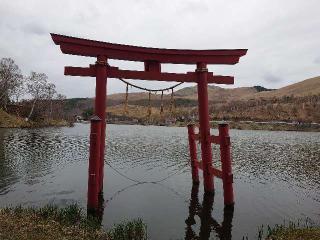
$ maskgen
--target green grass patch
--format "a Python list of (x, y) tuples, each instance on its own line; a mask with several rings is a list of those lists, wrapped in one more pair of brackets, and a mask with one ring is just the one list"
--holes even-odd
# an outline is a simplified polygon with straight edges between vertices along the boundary
[(109, 231), (109, 235), (112, 239), (123, 240), (131, 239), (129, 240), (146, 240), (147, 238), (147, 230), (146, 226), (141, 219), (137, 219), (129, 222), (123, 222), (119, 224), (115, 225), (113, 229)]
[(319, 240), (320, 238), (320, 228), (319, 226), (315, 226), (308, 218), (304, 221), (290, 222), (287, 224), (276, 225), (272, 228), (268, 228), (268, 235), (266, 239), (271, 240), (280, 240), (284, 239), (289, 240)]
[(82, 209), (77, 204), (73, 204), (64, 208), (60, 208), (51, 204), (41, 208), (21, 208), (23, 207), (5, 208), (0, 210), (0, 239), (11, 240), (43, 239), (54, 240), (85, 240), (83, 239), (92, 240), (134, 240), (147, 239), (147, 235), (146, 226), (140, 218), (132, 221), (123, 222), (119, 225), (115, 225), (110, 231), (104, 231), (101, 227), (99, 220), (95, 217), (87, 216)]
[[(320, 240), (320, 227), (315, 225), (311, 220), (307, 218), (308, 219), (302, 220), (285, 222), (282, 224), (277, 224), (271, 227), (268, 225), (266, 226), (262, 225), (259, 229), (255, 239), (262, 240)], [(248, 240), (248, 237), (243, 237), (242, 240)]]

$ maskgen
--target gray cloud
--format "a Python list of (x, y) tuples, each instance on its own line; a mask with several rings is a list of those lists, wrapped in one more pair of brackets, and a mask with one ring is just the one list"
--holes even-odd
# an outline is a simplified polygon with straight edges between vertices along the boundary
[(283, 81), (284, 80), (279, 77), (279, 76), (272, 74), (274, 73), (268, 73), (264, 74), (263, 78), (265, 82), (273, 84), (271, 83), (279, 83)]
[[(94, 80), (89, 78), (68, 77), (63, 75), (63, 66), (86, 66), (96, 59), (82, 57), (63, 55), (58, 47), (53, 44), (49, 34), (51, 32), (110, 42), (144, 46), (170, 48), (210, 49), (221, 48), (249, 48), (247, 56), (243, 57), (238, 65), (232, 66), (208, 66), (215, 74), (235, 75), (235, 87), (267, 84), (269, 88), (275, 88), (303, 80), (309, 77), (319, 74), (318, 58), (314, 59), (314, 51), (319, 48), (320, 29), (320, 18), (318, 12), (320, 1), (316, 0), (303, 1), (299, 0), (286, 1), (270, 0), (263, 0), (257, 1), (247, 0), (237, 1), (205, 0), (201, 1), (191, 0), (134, 0), (98, 0), (94, 1), (82, 0), (68, 0), (62, 1), (48, 0), (44, 1), (38, 0), (29, 1), (21, 0), (0, 0), (0, 57), (13, 57), (26, 75), (32, 70), (47, 73), (49, 79), (57, 85), (59, 91), (70, 97), (79, 97), (94, 96)], [(116, 80), (109, 80), (108, 85), (108, 93), (124, 92), (124, 85)], [(142, 68), (142, 64), (113, 61), (109, 61), (114, 65), (126, 69)], [(162, 67), (168, 71), (177, 71), (182, 72), (194, 70), (194, 66), (185, 66), (171, 65)], [(143, 81), (137, 83), (149, 87), (162, 87), (171, 85), (171, 83)]]
[(38, 23), (28, 23), (22, 26), (22, 31), (26, 32), (24, 33), (29, 33), (39, 35), (44, 35), (48, 33), (48, 30), (44, 27), (42, 26)]
[(181, 8), (178, 8), (177, 11), (179, 14), (184, 14), (189, 13), (193, 14), (198, 13), (203, 13), (209, 11), (209, 10), (208, 6), (207, 1), (202, 1), (200, 5), (200, 2), (196, 0), (185, 0), (183, 6), (182, 4)]
[(314, 63), (319, 64), (320, 64), (320, 55), (318, 58), (317, 56), (314, 60)]

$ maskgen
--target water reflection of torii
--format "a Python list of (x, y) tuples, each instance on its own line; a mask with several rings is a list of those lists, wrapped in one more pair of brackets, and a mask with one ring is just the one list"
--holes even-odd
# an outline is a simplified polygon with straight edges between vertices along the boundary
[[(223, 220), (220, 225), (212, 216), (212, 211), (214, 200), (214, 195), (205, 193), (203, 199), (202, 206), (199, 202), (198, 194), (199, 190), (199, 185), (193, 184), (191, 193), (191, 197), (189, 203), (189, 215), (185, 222), (186, 223), (185, 240), (204, 239), (209, 239), (212, 229), (218, 235), (219, 239), (228, 240), (232, 239), (231, 233), (234, 208), (230, 206), (224, 208), (223, 216)], [(144, 184), (154, 184), (163, 187), (172, 192), (176, 195), (183, 198), (183, 197), (180, 193), (169, 187), (160, 183), (144, 182), (139, 183), (135, 183), (125, 187), (117, 191), (108, 199), (104, 201), (99, 201), (99, 207), (97, 213), (98, 220), (102, 223), (105, 205), (106, 204), (114, 199), (118, 195), (134, 187)], [(199, 216), (200, 220), (200, 232), (198, 237), (192, 228), (192, 226), (196, 224), (195, 216)]]
[[(228, 240), (232, 239), (232, 235), (231, 235), (233, 214), (234, 210), (233, 207), (225, 207), (223, 214), (223, 221), (220, 225), (212, 216), (212, 211), (214, 200), (214, 195), (205, 193), (203, 197), (202, 205), (200, 205), (198, 195), (199, 189), (199, 185), (194, 184), (192, 188), (189, 209), (189, 215), (185, 222), (186, 224), (185, 240), (202, 239), (209, 239), (211, 231), (214, 230), (220, 239)], [(192, 226), (196, 224), (195, 216), (199, 216), (200, 220), (200, 230), (198, 237), (192, 228)]]

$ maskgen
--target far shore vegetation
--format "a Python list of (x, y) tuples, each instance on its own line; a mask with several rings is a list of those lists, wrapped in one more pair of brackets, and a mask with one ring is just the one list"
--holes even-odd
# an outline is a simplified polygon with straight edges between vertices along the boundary
[[(210, 118), (212, 122), (212, 127), (216, 127), (216, 122), (224, 120), (230, 123), (230, 128), (238, 129), (286, 131), (320, 131), (320, 77), (316, 77), (278, 89), (269, 89), (259, 86), (240, 88), (226, 89), (215, 86), (208, 86), (209, 108)], [(27, 76), (23, 75), (18, 65), (10, 58), (1, 58), (0, 63), (0, 128), (29, 128), (55, 126), (69, 126), (76, 121), (89, 121), (93, 113), (94, 98), (74, 98), (68, 99), (63, 95), (57, 92), (56, 86), (50, 82), (46, 74), (32, 71)], [(198, 122), (197, 87), (185, 87), (172, 93), (152, 94), (150, 100), (147, 92), (128, 92), (128, 97), (123, 93), (108, 95), (106, 112), (108, 122), (118, 124), (130, 124), (172, 126), (185, 126), (191, 122)]]
[[(314, 132), (320, 132), (320, 124), (302, 123), (268, 122), (239, 121), (225, 121), (229, 123), (230, 129), (247, 130), (253, 130), (276, 131), (291, 131)], [(54, 127), (73, 126), (74, 122), (69, 120), (61, 119), (47, 119), (49, 118), (34, 121), (32, 120), (27, 121), (21, 117), (8, 113), (0, 109), (0, 128), (29, 128), (50, 127)], [(181, 121), (177, 121), (173, 123), (150, 123), (147, 121), (130, 121), (126, 120), (122, 121), (117, 119), (112, 118), (107, 120), (108, 123), (119, 124), (136, 124), (145, 125), (166, 126), (170, 126), (185, 127), (190, 122)], [(211, 121), (211, 128), (217, 128), (220, 121)], [(84, 121), (87, 121), (91, 118), (84, 118)]]
[(9, 114), (3, 110), (0, 109), (0, 128), (31, 128), (46, 127), (50, 127), (55, 126), (53, 127), (69, 126), (73, 124), (63, 119), (44, 119), (35, 121), (33, 120), (26, 121), (26, 120), (20, 117), (10, 114)]
[(54, 84), (48, 81), (48, 76), (44, 73), (37, 73), (32, 70), (28, 76), (23, 75), (18, 65), (10, 58), (2, 58), (0, 61), (0, 127), (20, 127), (24, 128), (33, 127), (58, 126), (65, 126), (69, 124), (63, 110), (64, 104), (66, 97), (63, 95), (58, 93)]

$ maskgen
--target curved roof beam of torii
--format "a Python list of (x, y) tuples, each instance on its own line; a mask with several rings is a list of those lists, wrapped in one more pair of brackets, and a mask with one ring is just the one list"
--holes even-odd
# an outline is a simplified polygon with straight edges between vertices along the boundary
[(146, 62), (149, 61), (154, 61), (160, 63), (185, 64), (196, 64), (200, 62), (210, 64), (225, 64), (232, 65), (238, 63), (241, 56), (245, 55), (248, 49), (237, 49), (215, 50), (194, 50), (172, 49), (149, 48), (118, 44), (104, 42), (78, 38), (55, 34), (51, 33), (51, 37), (56, 45), (60, 45), (61, 51), (66, 54), (78, 55), (92, 57), (96, 57), (99, 55), (104, 55), (111, 59)]

